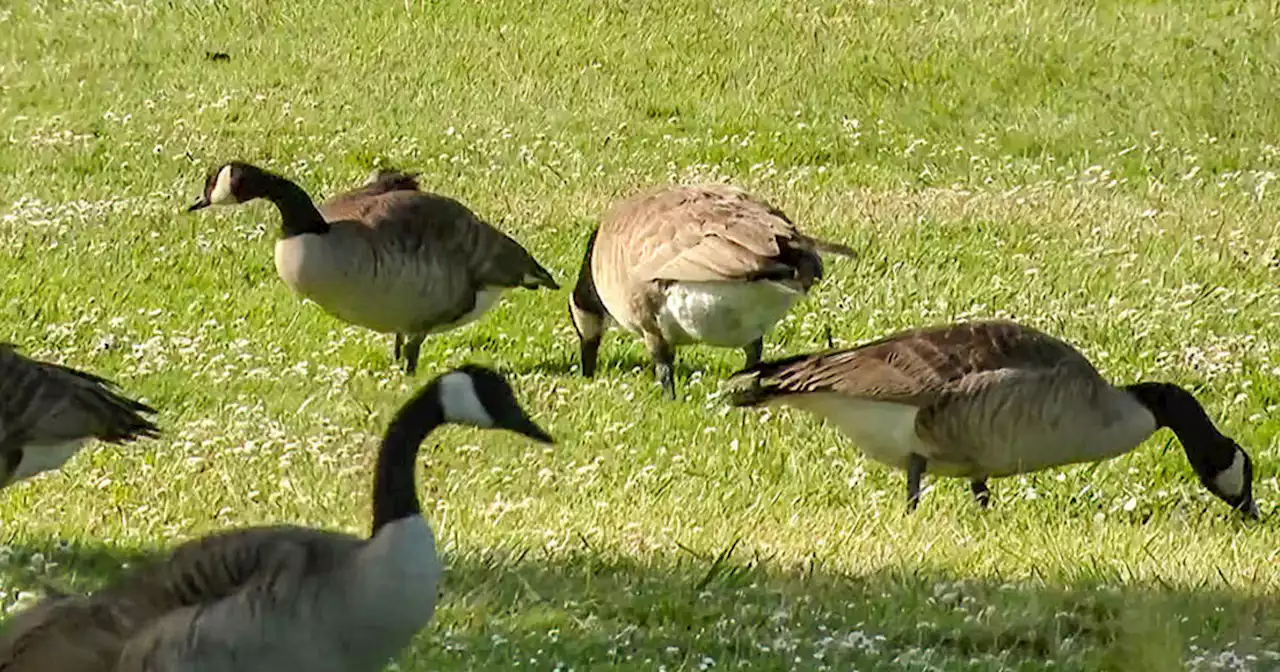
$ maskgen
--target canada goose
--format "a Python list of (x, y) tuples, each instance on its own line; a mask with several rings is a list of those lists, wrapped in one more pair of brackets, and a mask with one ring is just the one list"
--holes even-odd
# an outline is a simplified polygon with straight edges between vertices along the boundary
[(483, 367), (467, 365), (436, 378), (402, 407), (388, 427), (377, 460), (373, 496), (372, 535), (367, 539), (316, 529), (287, 526), (251, 528), (211, 535), (179, 546), (167, 559), (141, 569), (91, 596), (56, 595), (17, 615), (0, 641), (0, 671), (116, 672), (168, 671), (241, 672), (296, 670), (357, 672), (381, 670), (433, 616), (441, 567), (432, 530), (422, 515), (413, 472), (420, 443), (443, 422), (506, 429), (549, 444), (553, 439), (527, 417), (504, 378)]
[(421, 345), (426, 335), (450, 330), (477, 320), (511, 287), (559, 289), (551, 275), (524, 248), (453, 199), (420, 191), (415, 176), (393, 171), (376, 171), (370, 183), (336, 196), (317, 208), (305, 191), (288, 179), (247, 163), (228, 162), (209, 173), (203, 193), (187, 211), (199, 210), (211, 205), (234, 205), (263, 197), (275, 204), (282, 218), (281, 236), (274, 251), (277, 274), (293, 292), (310, 299), (336, 318), (383, 333), (395, 334), (394, 359), (404, 359), (406, 373), (415, 374)]
[(1120, 387), (1109, 385), (1082, 354), (1066, 343), (1031, 328), (1006, 321), (984, 321), (905, 331), (859, 347), (760, 363), (736, 373), (727, 385), (733, 405), (785, 404), (809, 411), (832, 422), (873, 460), (908, 471), (908, 508), (918, 505), (922, 473), (970, 479), (974, 498), (985, 507), (989, 498), (987, 479), (1031, 472), (1062, 465), (1108, 459), (1130, 451), (1163, 426), (1174, 431), (1202, 484), (1212, 493), (1251, 518), (1259, 515), (1252, 494), (1253, 471), (1250, 456), (1235, 442), (1218, 431), (1194, 396), (1175, 384), (1146, 382)]
[(676, 397), (673, 370), (675, 346), (699, 342), (716, 346), (743, 348), (748, 366), (760, 360), (764, 335), (824, 275), (820, 251), (853, 256), (853, 251), (845, 246), (819, 241), (802, 234), (783, 212), (740, 188), (724, 185), (666, 187), (643, 192), (614, 206), (590, 236), (575, 288), (569, 300), (570, 315), (580, 342), (583, 376), (594, 376), (599, 346), (610, 317), (629, 331), (641, 334), (655, 366), (655, 375), (668, 397)]
[(80, 370), (30, 359), (20, 354), (13, 345), (0, 343), (0, 489), (43, 472), (61, 467), (90, 439), (119, 444), (158, 435), (158, 429), (140, 414), (156, 412), (151, 407), (115, 393), (112, 382)]

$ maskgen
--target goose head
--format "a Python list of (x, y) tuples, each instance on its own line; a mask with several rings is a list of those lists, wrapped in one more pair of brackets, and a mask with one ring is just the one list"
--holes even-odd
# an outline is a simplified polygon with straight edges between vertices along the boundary
[(503, 429), (521, 434), (542, 443), (554, 443), (553, 438), (533, 422), (517, 401), (511, 387), (501, 375), (483, 366), (467, 364), (442, 375), (434, 383), (435, 392), (444, 421), (484, 429)]
[(202, 209), (214, 205), (234, 205), (266, 196), (272, 176), (264, 170), (250, 164), (236, 161), (221, 165), (208, 174), (202, 195), (188, 208), (188, 212)]
[(1193, 461), (1192, 464), (1203, 486), (1216, 496), (1248, 518), (1257, 519), (1260, 512), (1253, 496), (1253, 465), (1248, 453), (1229, 437), (1221, 436), (1211, 440), (1219, 444), (1213, 448), (1212, 453), (1217, 456), (1230, 456), (1229, 463), (1223, 459), (1213, 460)]
[(1150, 411), (1159, 427), (1168, 427), (1180, 441), (1189, 462), (1204, 487), (1247, 518), (1258, 519), (1259, 511), (1253, 496), (1253, 465), (1248, 453), (1234, 440), (1219, 431), (1195, 396), (1176, 384), (1160, 382), (1142, 382), (1124, 388)]

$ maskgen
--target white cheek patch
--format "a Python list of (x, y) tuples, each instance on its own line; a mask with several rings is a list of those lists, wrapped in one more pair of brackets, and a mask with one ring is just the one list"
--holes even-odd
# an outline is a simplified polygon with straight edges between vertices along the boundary
[(441, 403), (446, 421), (483, 428), (492, 427), (495, 423), (476, 393), (474, 384), (470, 376), (464, 373), (455, 371), (442, 377), (439, 384)]
[(215, 182), (214, 187), (209, 196), (209, 202), (214, 205), (227, 205), (234, 204), (238, 202), (233, 193), (231, 187), (231, 166), (224, 166), (219, 172)]
[(1214, 477), (1214, 485), (1224, 494), (1231, 497), (1240, 496), (1245, 486), (1244, 479), (1244, 470), (1245, 458), (1241, 451), (1237, 450), (1235, 454), (1231, 465)]

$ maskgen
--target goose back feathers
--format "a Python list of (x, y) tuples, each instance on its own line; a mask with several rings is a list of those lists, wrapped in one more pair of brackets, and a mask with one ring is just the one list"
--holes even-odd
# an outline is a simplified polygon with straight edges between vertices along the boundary
[(110, 381), (80, 370), (30, 359), (20, 354), (13, 345), (0, 344), (0, 488), (42, 472), (60, 467), (90, 439), (119, 444), (158, 435), (158, 429), (142, 415), (156, 413), (151, 407), (119, 394)]

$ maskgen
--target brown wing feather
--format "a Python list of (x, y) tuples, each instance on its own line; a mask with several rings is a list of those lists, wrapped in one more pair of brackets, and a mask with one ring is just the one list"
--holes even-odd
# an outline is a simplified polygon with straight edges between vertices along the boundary
[(740, 189), (722, 185), (663, 188), (643, 193), (619, 204), (606, 215), (601, 227), (601, 237), (618, 256), (608, 262), (610, 266), (627, 270), (631, 279), (636, 282), (655, 280), (706, 281), (749, 279), (760, 277), (793, 277), (802, 265), (810, 279), (821, 276), (821, 261), (811, 240), (800, 234), (786, 215), (766, 202)]
[(560, 288), (552, 276), (519, 243), (481, 219), (467, 207), (454, 199), (417, 190), (392, 189), (350, 192), (325, 203), (320, 209), (327, 222), (352, 221), (363, 225), (371, 245), (388, 253), (410, 256), (424, 255), (440, 255), (455, 263), (463, 263), (471, 272), (470, 280), (477, 287), (537, 287)]
[(12, 345), (0, 344), (0, 445), (28, 443), (54, 443), (89, 438), (115, 443), (120, 443), (158, 435), (158, 428), (140, 414), (156, 412), (153, 408), (118, 394), (113, 383), (97, 376), (71, 368), (30, 359), (18, 353)]
[(331, 197), (320, 207), (327, 220), (332, 221), (343, 219), (358, 219), (364, 204), (369, 198), (394, 191), (420, 191), (416, 174), (390, 170), (378, 170), (372, 174), (366, 184)]
[(341, 565), (358, 549), (364, 541), (344, 534), (290, 526), (245, 529), (209, 536), (183, 544), (166, 558), (136, 570), (119, 581), (89, 596), (55, 596), (13, 617), (0, 642), (0, 672), (24, 670), (57, 670), (67, 672), (100, 672), (111, 669), (130, 639), (158, 620), (183, 609), (224, 599), (249, 586), (290, 579), (273, 570), (277, 558), (305, 558), (303, 573), (324, 572)]
[(1091, 364), (1072, 346), (1032, 328), (1005, 321), (983, 321), (904, 331), (856, 348), (811, 355), (802, 355), (759, 364), (735, 374), (730, 394), (735, 405), (756, 405), (778, 396), (816, 392), (835, 392), (859, 398), (927, 406), (972, 376), (1007, 369), (1052, 369), (1065, 366), (1080, 367), (1097, 375)]

